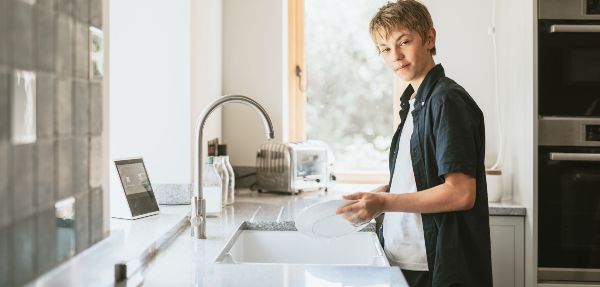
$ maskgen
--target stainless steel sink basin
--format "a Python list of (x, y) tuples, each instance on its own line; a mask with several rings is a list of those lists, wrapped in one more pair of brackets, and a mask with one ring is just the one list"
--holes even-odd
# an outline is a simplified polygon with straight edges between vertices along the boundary
[(261, 223), (253, 223), (243, 222), (238, 228), (215, 259), (215, 263), (230, 264), (308, 264), (331, 265), (370, 266), (390, 266), (372, 226), (368, 226), (360, 232), (356, 232), (339, 238), (329, 239), (315, 239), (307, 236), (297, 231), (292, 222), (282, 223), (267, 222)]

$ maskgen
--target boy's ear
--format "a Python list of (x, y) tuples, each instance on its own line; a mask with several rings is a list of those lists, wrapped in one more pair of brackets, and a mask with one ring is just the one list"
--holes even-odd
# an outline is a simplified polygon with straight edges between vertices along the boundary
[(435, 28), (432, 27), (429, 31), (427, 36), (426, 47), (429, 50), (434, 48), (435, 46), (436, 36), (436, 32)]

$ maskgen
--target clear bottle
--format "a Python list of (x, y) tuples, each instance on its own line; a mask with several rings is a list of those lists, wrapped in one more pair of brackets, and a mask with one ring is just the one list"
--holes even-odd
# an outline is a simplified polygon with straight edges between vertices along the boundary
[(228, 172), (229, 178), (228, 187), (227, 200), (226, 204), (229, 205), (233, 204), (235, 199), (235, 176), (234, 171), (231, 165), (229, 160), (229, 156), (224, 156), (225, 165), (226, 165)]
[(209, 156), (206, 160), (204, 167), (203, 186), (203, 196), (206, 201), (206, 213), (208, 217), (217, 217), (221, 216), (222, 207), (223, 203), (222, 192), (222, 182), (220, 177), (215, 167), (214, 162), (214, 156)]
[(227, 168), (224, 162), (224, 158), (220, 156), (215, 156), (214, 159), (214, 166), (220, 178), (221, 182), (222, 204), (223, 207), (227, 203), (228, 187), (229, 177)]
[(223, 157), (225, 166), (227, 167), (229, 177), (228, 186), (226, 205), (230, 205), (234, 203), (235, 195), (235, 176), (234, 171), (231, 165), (229, 160), (229, 156), (227, 154), (227, 146), (224, 144), (220, 144), (217, 149), (218, 151), (219, 156)]

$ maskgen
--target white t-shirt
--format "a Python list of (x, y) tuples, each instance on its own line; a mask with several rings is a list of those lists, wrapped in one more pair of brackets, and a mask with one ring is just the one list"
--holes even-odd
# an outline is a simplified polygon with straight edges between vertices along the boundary
[[(385, 252), (391, 264), (406, 270), (423, 271), (427, 271), (428, 269), (421, 214), (417, 213), (391, 212), (386, 212), (383, 224), (384, 228), (383, 231), (385, 243)], [(397, 156), (392, 180), (390, 188), (390, 192), (395, 194), (404, 193), (417, 192), (410, 151), (410, 139), (413, 132), (413, 118), (411, 113), (414, 109), (414, 98), (409, 101), (410, 105), (410, 110), (407, 116), (399, 139)]]

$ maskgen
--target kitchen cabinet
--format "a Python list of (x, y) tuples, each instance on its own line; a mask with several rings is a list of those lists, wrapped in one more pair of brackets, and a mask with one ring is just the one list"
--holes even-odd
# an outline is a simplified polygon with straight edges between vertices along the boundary
[(525, 217), (521, 216), (490, 216), (490, 227), (493, 280), (494, 286), (505, 287), (511, 286), (518, 287), (523, 287), (525, 282), (524, 274), (525, 268), (524, 264), (525, 260), (524, 245), (525, 245), (524, 226)]

